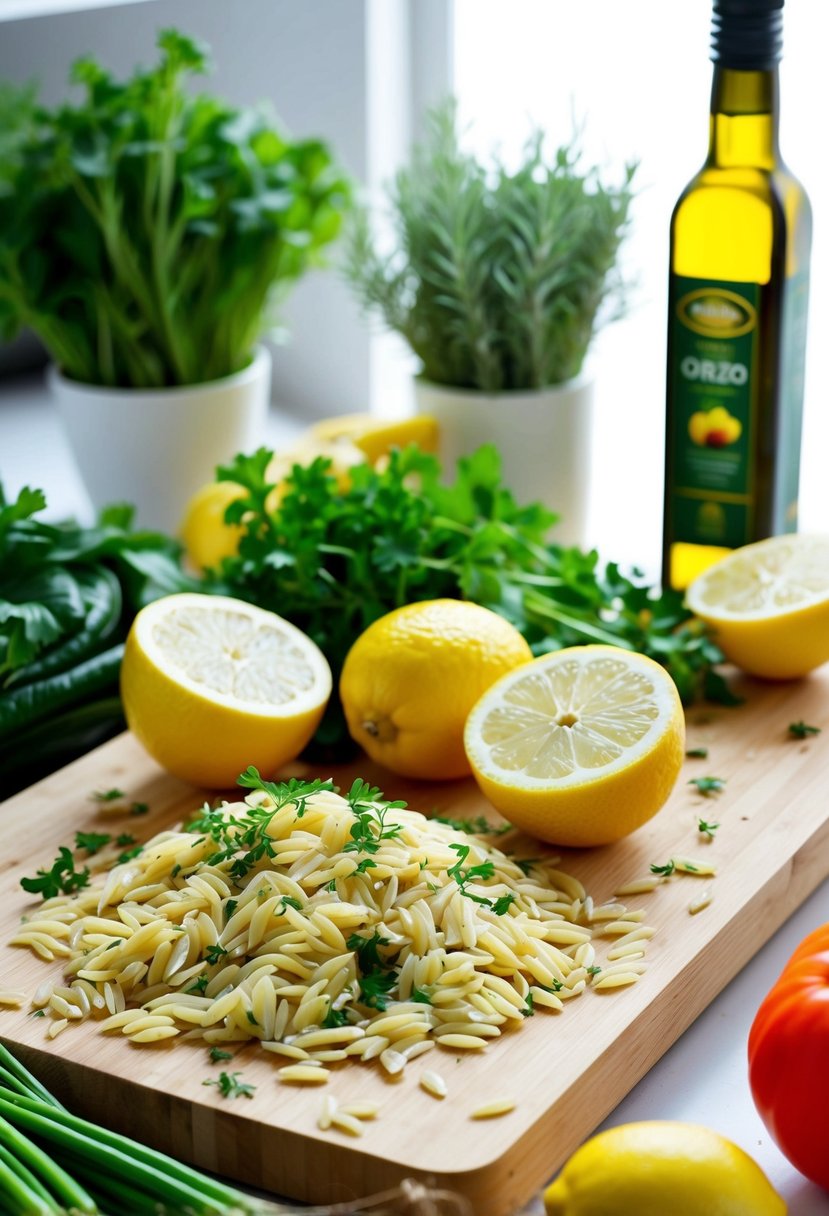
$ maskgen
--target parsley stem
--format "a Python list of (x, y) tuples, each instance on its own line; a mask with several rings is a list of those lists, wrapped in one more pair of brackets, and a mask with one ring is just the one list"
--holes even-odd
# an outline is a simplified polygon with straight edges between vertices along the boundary
[(602, 629), (598, 626), (589, 622), (580, 620), (558, 609), (554, 608), (552, 604), (539, 595), (533, 595), (529, 593), (526, 598), (526, 606), (528, 611), (545, 619), (554, 621), (559, 624), (567, 626), (583, 636), (604, 644), (627, 649), (633, 649), (632, 643), (626, 638)]

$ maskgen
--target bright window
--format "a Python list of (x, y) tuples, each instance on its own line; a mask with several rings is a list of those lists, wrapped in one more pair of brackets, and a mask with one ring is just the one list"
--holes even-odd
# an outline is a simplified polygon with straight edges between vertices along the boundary
[[(575, 122), (583, 126), (584, 157), (617, 173), (626, 160), (639, 160), (638, 193), (623, 263), (636, 284), (628, 317), (605, 330), (595, 345), (591, 361), (596, 379), (596, 420), (592, 536), (604, 555), (639, 564), (655, 575), (660, 561), (663, 466), (668, 229), (672, 204), (705, 157), (711, 68), (708, 58), (711, 0), (592, 0), (580, 3), (550, 0), (455, 0), (454, 71), (462, 118), (472, 124), (468, 141), (483, 153), (497, 141), (507, 157), (520, 147), (532, 121), (545, 128), (554, 144), (568, 140)], [(829, 19), (820, 4), (787, 4), (784, 16), (785, 55), (781, 67), (781, 145), (785, 158), (808, 189), (815, 217), (800, 507), (802, 530), (829, 531), (829, 502), (823, 465), (829, 445), (829, 374), (822, 350), (829, 320), (829, 291), (819, 271), (829, 258), (829, 241), (822, 218), (829, 210), (829, 169), (821, 145), (815, 143), (814, 90), (826, 71), (821, 61)]]

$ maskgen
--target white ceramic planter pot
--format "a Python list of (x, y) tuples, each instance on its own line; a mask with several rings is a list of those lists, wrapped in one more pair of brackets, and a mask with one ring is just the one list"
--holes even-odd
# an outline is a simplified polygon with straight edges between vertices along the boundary
[(216, 466), (231, 459), (237, 451), (250, 451), (261, 444), (270, 395), (271, 357), (268, 350), (260, 346), (248, 367), (226, 378), (196, 385), (154, 390), (109, 388), (82, 384), (64, 377), (57, 369), (50, 369), (50, 381), (59, 413), (85, 486), (96, 510), (114, 502), (134, 503), (138, 527), (177, 532), (187, 503), (196, 490), (213, 478)]
[(469, 454), (486, 442), (494, 444), (500, 451), (504, 481), (521, 504), (539, 500), (561, 517), (551, 536), (559, 543), (585, 545), (590, 477), (593, 382), (588, 376), (581, 376), (556, 387), (524, 392), (504, 392), (493, 395), (443, 386), (418, 378), (414, 381), (417, 412), (434, 415), (440, 427), (440, 455), (446, 471), (451, 476), (458, 458)]

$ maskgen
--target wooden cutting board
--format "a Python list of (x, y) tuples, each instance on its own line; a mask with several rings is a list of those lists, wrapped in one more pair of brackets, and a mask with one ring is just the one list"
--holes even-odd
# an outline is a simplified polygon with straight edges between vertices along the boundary
[[(45, 1040), (45, 1021), (20, 1010), (0, 1011), (0, 1034), (71, 1108), (206, 1168), (274, 1192), (315, 1203), (345, 1201), (393, 1186), (405, 1177), (429, 1178), (470, 1198), (476, 1216), (509, 1216), (533, 1195), (829, 872), (829, 667), (805, 681), (776, 686), (747, 681), (741, 686), (747, 702), (739, 708), (696, 708), (688, 714), (688, 747), (708, 747), (708, 759), (688, 759), (670, 802), (652, 822), (621, 843), (589, 852), (563, 850), (561, 866), (579, 877), (597, 902), (673, 855), (706, 857), (718, 865), (711, 906), (693, 917), (687, 909), (702, 880), (676, 877), (649, 894), (626, 898), (628, 906), (646, 908), (647, 922), (658, 929), (648, 951), (649, 970), (637, 985), (614, 993), (585, 992), (558, 1014), (540, 1013), (472, 1057), (437, 1048), (409, 1065), (403, 1080), (389, 1080), (375, 1064), (341, 1065), (326, 1088), (339, 1100), (376, 1100), (382, 1109), (360, 1140), (316, 1129), (324, 1089), (290, 1087), (276, 1080), (277, 1059), (252, 1046), (239, 1049), (231, 1066), (257, 1087), (253, 1099), (227, 1100), (201, 1082), (218, 1071), (195, 1044), (135, 1046), (118, 1036), (102, 1036), (92, 1023), (69, 1026), (54, 1042)], [(48, 864), (78, 829), (129, 831), (144, 839), (201, 805), (202, 795), (163, 773), (130, 736), (125, 734), (0, 806), (0, 943), (6, 942), (31, 903), (19, 886), (20, 877)], [(400, 780), (364, 761), (329, 774), (343, 785), (359, 774), (422, 811), (496, 818), (472, 782), (429, 784)], [(1, 944), (4, 985), (31, 991), (59, 968)], [(89, 800), (92, 792), (112, 787), (151, 807), (145, 816), (114, 821)], [(515, 1111), (494, 1121), (471, 1121), (470, 1112), (485, 1101), (502, 1096), (517, 1100)], [(449, 1084), (449, 1097), (441, 1103), (421, 1090), (416, 1077), (426, 1067), (440, 1070)], [(704, 799), (687, 780), (707, 774), (725, 778), (725, 791)], [(823, 729), (803, 742), (789, 736), (788, 724), (799, 719)], [(712, 843), (704, 843), (695, 827), (700, 816), (721, 823)]]

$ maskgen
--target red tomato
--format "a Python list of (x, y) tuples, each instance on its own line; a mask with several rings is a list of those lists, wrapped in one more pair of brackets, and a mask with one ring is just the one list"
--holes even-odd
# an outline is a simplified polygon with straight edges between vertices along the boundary
[(749, 1079), (755, 1105), (772, 1138), (791, 1163), (807, 1177), (829, 1191), (829, 924), (811, 934), (802, 942), (758, 1010), (748, 1039)]

